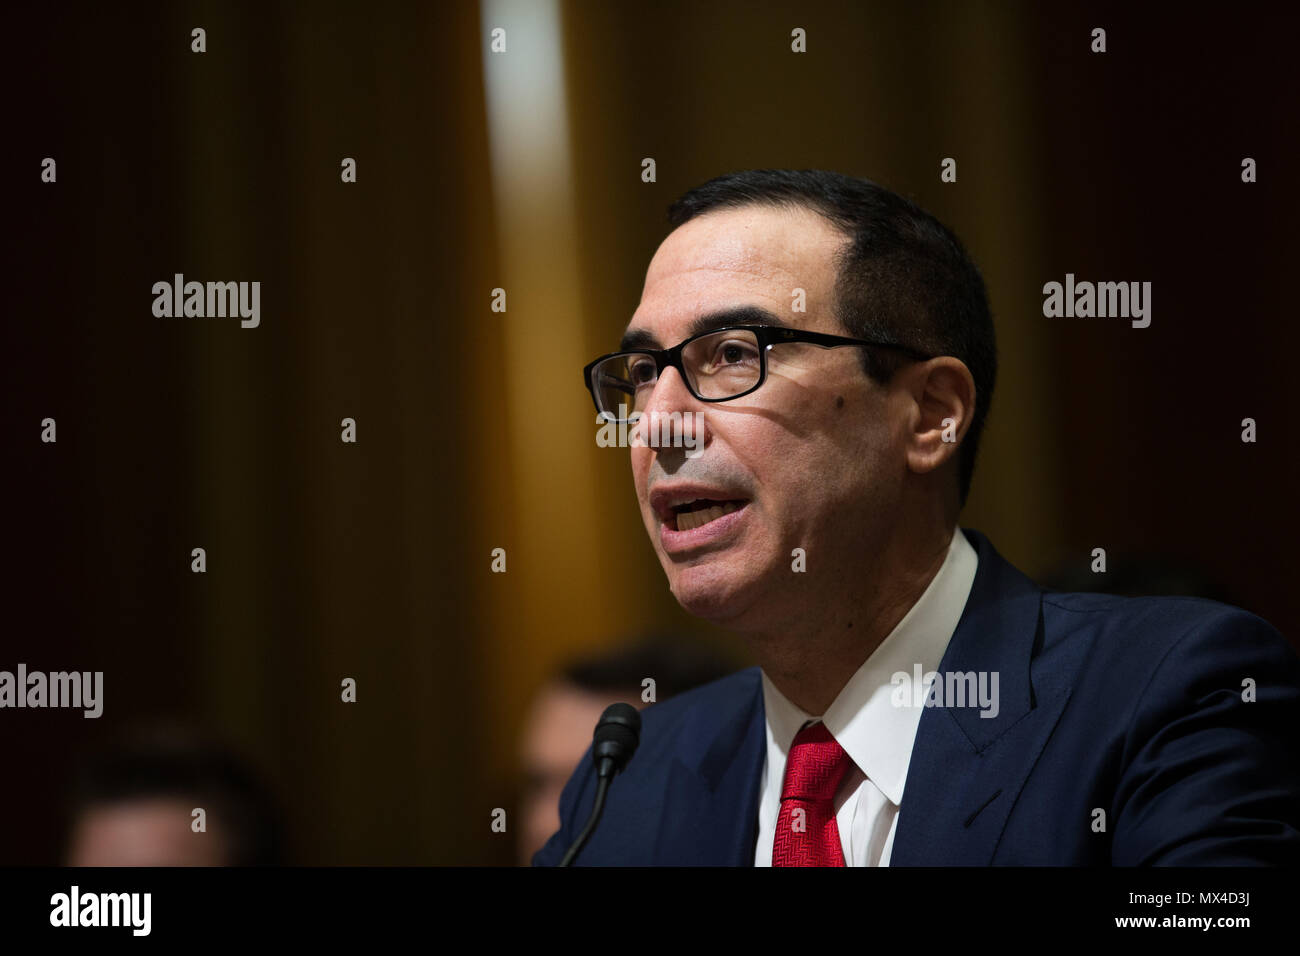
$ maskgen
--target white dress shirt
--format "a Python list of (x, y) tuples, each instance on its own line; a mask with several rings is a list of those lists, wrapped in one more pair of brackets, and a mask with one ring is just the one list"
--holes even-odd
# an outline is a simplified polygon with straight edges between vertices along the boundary
[[(846, 866), (888, 866), (910, 758), (923, 707), (895, 705), (900, 685), (908, 687), (907, 700), (912, 701), (911, 684), (918, 663), (921, 675), (936, 671), (963, 611), (973, 583), (978, 561), (976, 552), (959, 528), (955, 529), (944, 563), (916, 603), (855, 673), (820, 719), (805, 713), (782, 694), (764, 672), (761, 677), (765, 709), (767, 752), (760, 783), (759, 828), (754, 865), (770, 867), (787, 757), (796, 734), (806, 724), (821, 719), (854, 763), (838, 790), (833, 806)], [(906, 686), (891, 679), (900, 672), (909, 676)], [(928, 685), (917, 699), (924, 700)]]

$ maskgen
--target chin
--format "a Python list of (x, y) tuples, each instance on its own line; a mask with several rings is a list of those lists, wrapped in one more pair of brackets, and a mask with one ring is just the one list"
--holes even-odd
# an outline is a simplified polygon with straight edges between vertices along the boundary
[(692, 615), (720, 625), (739, 617), (752, 603), (759, 582), (752, 570), (706, 564), (682, 567), (669, 572), (670, 589), (682, 608)]

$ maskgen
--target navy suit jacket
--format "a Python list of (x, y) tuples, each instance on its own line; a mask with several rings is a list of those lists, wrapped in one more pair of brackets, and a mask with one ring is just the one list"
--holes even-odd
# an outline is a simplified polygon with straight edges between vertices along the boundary
[[(978, 707), (925, 707), (915, 738), (891, 855), (890, 866), (1015, 865), (1236, 865), (1300, 863), (1300, 658), (1277, 630), (1253, 614), (1215, 602), (1188, 598), (1135, 598), (1043, 591), (997, 554), (983, 534), (965, 531), (980, 558), (972, 590), (938, 672), (999, 672), (1000, 708), (995, 717), (982, 717)], [(766, 745), (760, 671), (751, 668), (644, 709), (640, 747), (610, 788), (602, 821), (574, 865), (753, 865), (760, 780)], [(561, 828), (533, 858), (534, 865), (556, 865), (584, 824), (594, 801), (595, 774), (589, 750), (561, 795)]]

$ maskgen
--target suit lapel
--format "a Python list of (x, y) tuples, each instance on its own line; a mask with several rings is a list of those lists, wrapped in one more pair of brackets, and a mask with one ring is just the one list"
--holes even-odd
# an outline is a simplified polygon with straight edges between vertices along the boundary
[(912, 752), (890, 862), (891, 866), (989, 865), (1016, 798), (1064, 708), (1069, 691), (1047, 678), (1040, 682), (1044, 698), (1036, 701), (1030, 666), (1041, 627), (1041, 590), (997, 554), (984, 535), (965, 529), (980, 559), (968, 601), (938, 671), (940, 675), (955, 672), (998, 674), (998, 714), (985, 718), (978, 707), (927, 706), (922, 714)]
[[(1068, 667), (1062, 659), (1033, 671), (1035, 644), (1041, 640), (1041, 590), (1005, 560), (982, 534), (963, 528), (980, 558), (968, 601), (938, 671), (998, 673), (998, 714), (983, 718), (978, 707), (927, 707), (922, 714), (912, 751), (890, 866), (990, 865), (1015, 800), (1069, 700)], [(688, 716), (681, 736), (686, 745), (675, 755), (666, 780), (653, 857), (657, 865), (752, 866), (755, 849), (760, 780), (766, 753), (765, 721), (759, 668), (752, 668), (720, 698), (703, 700)], [(1080, 646), (1065, 656), (1072, 658), (1083, 650)]]
[(766, 735), (759, 668), (751, 668), (723, 700), (707, 700), (691, 712), (681, 736), (687, 745), (675, 756), (667, 778), (655, 849), (655, 865), (752, 866), (755, 851), (760, 777), (766, 750)]

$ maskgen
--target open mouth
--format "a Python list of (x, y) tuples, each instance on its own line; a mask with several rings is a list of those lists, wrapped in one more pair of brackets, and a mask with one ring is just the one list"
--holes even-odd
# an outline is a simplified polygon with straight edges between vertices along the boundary
[(740, 509), (747, 503), (743, 500), (732, 500), (696, 499), (674, 507), (665, 524), (671, 529), (677, 531), (688, 531), (702, 526)]

